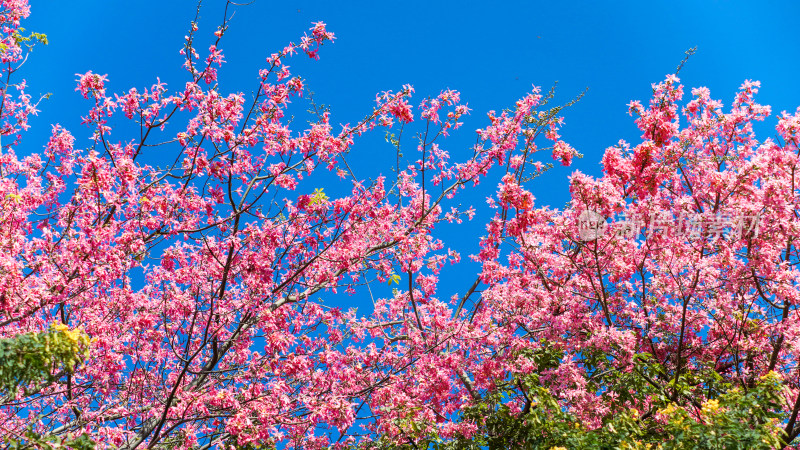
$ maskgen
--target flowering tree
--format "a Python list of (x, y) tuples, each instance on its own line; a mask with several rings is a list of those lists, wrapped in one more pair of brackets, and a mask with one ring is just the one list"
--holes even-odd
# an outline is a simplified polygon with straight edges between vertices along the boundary
[[(27, 42), (18, 25), (30, 12), (26, 0), (1, 0), (3, 83), (1, 170), (0, 336), (9, 342), (52, 332), (77, 341), (88, 335), (86, 363), (63, 370), (55, 366), (44, 380), (27, 378), (13, 386), (0, 405), (0, 433), (18, 441), (30, 433), (71, 439), (86, 433), (97, 446), (118, 448), (272, 446), (298, 449), (479, 444), (487, 433), (506, 433), (504, 444), (516, 445), (544, 431), (535, 424), (568, 424), (582, 434), (614, 422), (634, 431), (611, 437), (631, 445), (691, 429), (737, 436), (750, 431), (767, 447), (794, 441), (800, 400), (797, 360), (797, 208), (795, 180), (800, 114), (783, 114), (777, 124), (778, 140), (756, 141), (752, 126), (770, 112), (753, 100), (758, 84), (746, 82), (728, 114), (701, 88), (682, 110), (688, 124), (678, 123), (682, 87), (675, 76), (656, 86), (650, 107), (630, 104), (644, 139), (636, 147), (623, 143), (605, 152), (603, 179), (572, 175), (572, 206), (566, 211), (538, 208), (524, 184), (550, 166), (537, 160), (542, 149), (566, 166), (577, 153), (558, 135), (560, 109), (545, 106), (550, 97), (535, 90), (501, 113), (491, 112), (475, 146), (455, 163), (442, 144), (469, 110), (453, 90), (411, 105), (412, 87), (380, 94), (363, 121), (336, 130), (328, 111), (320, 111), (306, 130), (290, 130), (285, 114), (304, 91), (303, 81), (290, 73), (285, 61), (297, 52), (314, 58), (333, 35), (319, 22), (300, 40), (267, 57), (254, 97), (224, 92), (216, 81), (227, 20), (214, 33), (216, 42), (201, 56), (193, 43), (199, 29), (194, 22), (182, 51), (187, 82), (174, 92), (159, 82), (146, 89), (108, 94), (105, 74), (80, 74), (77, 90), (90, 104), (84, 121), (93, 136), (89, 148), (77, 148), (72, 132), (56, 124), (42, 154), (16, 155), (29, 115), (37, 111), (21, 82), (11, 83)], [(480, 270), (458, 295), (437, 294), (438, 274), (446, 263), (459, 263), (460, 255), (434, 235), (438, 224), (472, 218), (475, 209), (453, 207), (464, 189), (499, 179), (493, 215), (480, 242)], [(348, 153), (358, 137), (377, 128), (390, 129), (399, 159), (393, 179), (359, 180), (348, 166)], [(390, 298), (373, 297), (374, 310), (364, 316), (324, 305), (320, 293), (335, 292), (372, 296), (375, 283), (396, 285)], [(565, 427), (549, 430), (547, 445), (570, 444)], [(399, 151), (416, 125), (420, 131), (403, 160)], [(140, 132), (119, 137), (114, 131), (132, 123)], [(316, 182), (328, 171), (339, 176), (338, 184)], [(159, 166), (143, 162), (157, 148)], [(608, 218), (625, 213), (626, 220), (607, 224)], [(735, 409), (746, 398), (749, 410)]]
[[(500, 186), (500, 209), (483, 243), (513, 243), (505, 255), (484, 244), (482, 282), (488, 284), (470, 322), (499, 327), (482, 351), (495, 350), (492, 358), (475, 359), (469, 373), (481, 373), (487, 365), (497, 371), (480, 386), (492, 391), (492, 379), (536, 375), (510, 391), (518, 397), (507, 406), (512, 414), (527, 413), (545, 387), (544, 399), (554, 394), (558, 405), (555, 415), (567, 410), (579, 427), (595, 429), (632, 418), (639, 429), (623, 437), (667, 439), (662, 433), (674, 421), (687, 420), (678, 429), (687, 429), (692, 423), (715, 424), (713, 418), (730, 412), (740, 400), (752, 421), (736, 420), (740, 430), (719, 428), (716, 435), (731, 438), (760, 429), (756, 440), (729, 446), (719, 442), (709, 448), (766, 448), (792, 443), (800, 432), (796, 422), (800, 404), (796, 340), (798, 291), (798, 187), (795, 179), (799, 156), (800, 113), (780, 113), (775, 139), (755, 140), (754, 123), (768, 117), (771, 109), (754, 101), (759, 83), (745, 81), (727, 114), (705, 87), (691, 91), (694, 97), (680, 110), (687, 123), (681, 128), (678, 104), (684, 93), (677, 77), (671, 76), (655, 86), (649, 108), (633, 101), (629, 109), (642, 133), (642, 142), (634, 146), (622, 142), (606, 151), (603, 160), (604, 176), (598, 180), (576, 172), (571, 179), (572, 208), (565, 212), (543, 209), (519, 211), (519, 202), (527, 196), (516, 180)], [(755, 393), (759, 406), (740, 396)], [(514, 218), (508, 218), (506, 208), (518, 208)], [(729, 405), (720, 412), (720, 399), (727, 399)], [(616, 215), (624, 219), (607, 222)]]

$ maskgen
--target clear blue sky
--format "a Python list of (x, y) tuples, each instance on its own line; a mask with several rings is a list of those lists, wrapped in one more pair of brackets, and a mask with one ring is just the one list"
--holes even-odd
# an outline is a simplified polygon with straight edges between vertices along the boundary
[[(325, 21), (338, 40), (322, 49), (320, 62), (298, 57), (289, 62), (294, 73), (304, 76), (318, 101), (331, 106), (334, 123), (355, 122), (373, 107), (376, 92), (399, 89), (406, 82), (415, 86), (418, 100), (447, 88), (459, 90), (474, 112), (459, 135), (446, 145), (455, 159), (475, 141), (473, 130), (485, 124), (485, 111), (510, 107), (535, 84), (546, 88), (559, 80), (558, 99), (565, 100), (589, 88), (584, 100), (565, 112), (564, 138), (586, 156), (573, 167), (598, 176), (601, 152), (622, 138), (635, 142), (639, 135), (625, 105), (633, 99), (649, 100), (650, 84), (673, 72), (689, 47), (699, 48), (680, 74), (687, 88), (705, 86), (728, 106), (738, 86), (747, 78), (763, 82), (757, 100), (772, 105), (774, 113), (800, 106), (800, 34), (796, 25), (800, 12), (800, 2), (649, 1), (603, 2), (420, 2), (282, 2), (258, 0), (238, 8), (222, 46), (228, 62), (220, 72), (221, 84), (228, 90), (253, 91), (257, 82), (256, 72), (268, 54), (299, 38), (315, 21)], [(77, 124), (89, 105), (74, 92), (75, 74), (90, 70), (110, 76), (110, 93), (152, 85), (157, 75), (176, 89), (185, 83), (179, 52), (196, 8), (193, 1), (32, 0), (32, 15), (22, 26), (49, 35), (50, 45), (36, 48), (22, 71), (32, 94), (51, 92), (55, 95), (40, 104), (41, 114), (32, 120), (33, 130), (23, 140), (23, 152), (41, 151), (52, 123), (58, 122), (72, 130), (80, 145), (88, 143), (89, 131)], [(531, 185), (538, 203), (561, 208), (568, 199), (567, 175), (574, 170), (558, 167)], [(224, 0), (205, 0), (201, 14), (199, 51), (207, 48), (210, 34), (222, 18)], [(362, 143), (362, 148), (383, 143), (381, 133)], [(135, 136), (115, 136), (125, 141)]]

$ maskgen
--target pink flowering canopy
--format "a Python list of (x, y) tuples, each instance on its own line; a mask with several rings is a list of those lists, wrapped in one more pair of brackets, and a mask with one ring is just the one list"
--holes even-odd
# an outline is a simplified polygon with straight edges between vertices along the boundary
[[(570, 206), (566, 211), (537, 206), (527, 181), (548, 168), (549, 157), (566, 166), (579, 154), (559, 136), (560, 109), (545, 106), (550, 97), (534, 90), (500, 113), (491, 111), (474, 147), (449, 154), (446, 140), (470, 111), (457, 92), (447, 90), (434, 97), (415, 101), (411, 85), (378, 94), (361, 122), (340, 127), (324, 110), (304, 129), (291, 119), (292, 111), (303, 107), (304, 81), (290, 72), (287, 61), (302, 55), (316, 59), (335, 36), (321, 23), (265, 60), (254, 95), (225, 91), (217, 80), (227, 22), (212, 31), (216, 43), (206, 50), (194, 48), (194, 23), (183, 48), (186, 83), (107, 92), (105, 74), (78, 74), (76, 91), (87, 105), (83, 130), (68, 130), (55, 123), (42, 153), (17, 156), (29, 116), (38, 110), (15, 73), (26, 54), (18, 26), (29, 13), (28, 0), (0, 0), (3, 68), (0, 126), (0, 338), (11, 338), (60, 324), (91, 338), (86, 361), (51, 384), (9, 393), (0, 404), (0, 434), (19, 437), (29, 428), (42, 435), (88, 435), (101, 448), (276, 446), (280, 448), (348, 448), (380, 439), (402, 444), (414, 441), (404, 424), (414, 422), (418, 436), (469, 437), (478, 425), (461, 414), (504, 381), (534, 373), (564, 409), (595, 429), (618, 411), (653, 412), (650, 398), (624, 398), (597, 385), (606, 373), (633, 371), (637, 357), (646, 353), (664, 370), (650, 381), (666, 390), (697, 371), (712, 371), (723, 381), (746, 388), (771, 371), (783, 381), (781, 419), (790, 443), (800, 431), (796, 423), (800, 400), (800, 338), (798, 250), (800, 112), (779, 114), (774, 136), (757, 140), (753, 125), (771, 116), (770, 108), (755, 102), (759, 83), (746, 81), (727, 109), (704, 88), (693, 89), (688, 100), (676, 75), (654, 86), (649, 106), (634, 101), (628, 107), (642, 133), (640, 143), (621, 142), (604, 153), (602, 178), (573, 173)], [(472, 219), (476, 209), (458, 200), (478, 183), (497, 185), (478, 254), (469, 256), (481, 265), (458, 292), (439, 292), (439, 271), (462, 258), (434, 233), (441, 224)], [(395, 141), (399, 164), (392, 176), (358, 180), (348, 166), (348, 152), (364, 133), (403, 132)], [(370, 296), (375, 308), (358, 313), (325, 305), (322, 293)], [(526, 409), (524, 385), (505, 400), (513, 412)], [(544, 349), (558, 353), (555, 362), (529, 357)], [(75, 139), (88, 131), (92, 144), (78, 149)], [(587, 235), (586, 214), (596, 219)], [(691, 400), (704, 403), (702, 391)]]

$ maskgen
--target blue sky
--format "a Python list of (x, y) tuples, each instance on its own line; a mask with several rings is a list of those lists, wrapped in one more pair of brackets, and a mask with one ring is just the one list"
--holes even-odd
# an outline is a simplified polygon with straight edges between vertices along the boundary
[[(558, 80), (558, 99), (565, 101), (589, 87), (583, 100), (565, 112), (564, 138), (586, 156), (571, 168), (557, 167), (530, 186), (539, 203), (561, 208), (568, 199), (567, 177), (575, 168), (597, 176), (603, 150), (623, 138), (635, 144), (639, 135), (625, 105), (633, 99), (649, 100), (650, 84), (673, 72), (689, 47), (699, 47), (680, 75), (687, 88), (705, 86), (727, 105), (744, 79), (761, 80), (762, 88), (756, 99), (773, 107), (773, 113), (795, 110), (800, 103), (800, 35), (796, 27), (800, 3), (715, 1), (541, 2), (280, 2), (256, 0), (251, 5), (239, 7), (221, 46), (228, 62), (220, 72), (222, 90), (251, 92), (257, 85), (257, 71), (266, 56), (300, 37), (316, 21), (324, 21), (337, 38), (334, 44), (324, 46), (319, 62), (297, 57), (289, 62), (294, 72), (306, 79), (315, 99), (330, 106), (334, 123), (355, 122), (373, 107), (376, 92), (398, 89), (407, 82), (415, 87), (417, 100), (449, 88), (460, 91), (473, 112), (462, 130), (446, 143), (452, 156), (466, 155), (475, 139), (473, 130), (486, 124), (485, 111), (510, 107), (535, 84), (546, 89)], [(179, 52), (196, 8), (193, 1), (32, 0), (32, 15), (22, 26), (48, 35), (51, 44), (36, 48), (21, 72), (34, 96), (49, 92), (55, 95), (40, 104), (41, 113), (31, 121), (33, 128), (23, 140), (21, 153), (40, 151), (48, 137), (51, 123), (60, 123), (75, 133), (79, 146), (88, 144), (89, 130), (77, 125), (90, 106), (74, 91), (76, 74), (90, 70), (109, 76), (108, 92), (120, 92), (152, 85), (157, 75), (175, 89), (185, 83)], [(205, 0), (201, 11), (199, 51), (203, 52), (223, 14), (224, 0)], [(380, 133), (358, 144), (367, 163), (375, 145), (391, 152)], [(477, 223), (463, 230), (475, 234), (482, 227)], [(473, 197), (475, 204), (484, 205), (482, 198)], [(123, 141), (136, 137), (116, 135)]]
[[(586, 98), (565, 113), (564, 137), (586, 156), (575, 167), (596, 174), (602, 151), (621, 138), (634, 140), (638, 135), (625, 105), (633, 99), (648, 100), (650, 85), (673, 71), (689, 47), (699, 48), (680, 75), (687, 87), (708, 86), (714, 96), (728, 103), (744, 79), (757, 79), (763, 83), (758, 99), (773, 106), (773, 112), (795, 109), (800, 103), (800, 38), (795, 19), (800, 16), (800, 4), (792, 2), (655, 1), (651, 2), (497, 2), (280, 2), (256, 0), (251, 5), (239, 7), (222, 45), (228, 62), (221, 72), (221, 84), (232, 90), (252, 91), (256, 81), (256, 72), (266, 56), (302, 34), (313, 21), (323, 20), (338, 39), (322, 50), (320, 62), (297, 58), (289, 62), (294, 72), (306, 78), (317, 100), (332, 106), (334, 121), (349, 122), (364, 116), (377, 92), (413, 84), (420, 99), (446, 88), (458, 89), (473, 111), (464, 131), (464, 149), (475, 139), (472, 130), (485, 124), (485, 111), (510, 106), (534, 84), (545, 88), (559, 80), (558, 98), (565, 100), (589, 88)], [(42, 103), (40, 116), (33, 119), (34, 133), (25, 139), (25, 147), (37, 152), (52, 122), (63, 123), (79, 136), (78, 118), (88, 107), (73, 90), (75, 74), (89, 70), (110, 76), (110, 92), (151, 85), (157, 75), (175, 87), (184, 84), (178, 51), (196, 10), (192, 1), (31, 0), (33, 13), (23, 26), (49, 35), (50, 45), (37, 47), (22, 70), (32, 94), (51, 92), (55, 95)], [(568, 169), (557, 169), (542, 181), (557, 188), (536, 193), (541, 202), (563, 204)], [(206, 0), (201, 11), (200, 33), (211, 32), (222, 17), (224, 0)]]

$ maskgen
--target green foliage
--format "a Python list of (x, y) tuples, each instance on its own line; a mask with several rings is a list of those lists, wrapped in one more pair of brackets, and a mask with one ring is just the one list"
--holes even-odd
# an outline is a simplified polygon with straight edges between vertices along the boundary
[[(24, 389), (25, 395), (39, 391), (57, 380), (65, 373), (70, 373), (87, 357), (90, 339), (82, 330), (71, 330), (63, 324), (54, 324), (46, 332), (32, 332), (0, 340), (0, 394), (6, 398), (13, 397), (20, 388)], [(27, 449), (55, 450), (59, 449), (90, 450), (96, 448), (94, 443), (86, 433), (76, 437), (70, 436), (39, 435), (29, 428), (20, 436), (5, 436), (3, 440), (4, 447), (12, 450)]]
[(95, 450), (95, 444), (85, 432), (77, 437), (61, 437), (51, 436), (43, 437), (28, 429), (22, 438), (16, 439), (6, 438), (3, 446), (9, 450), (37, 449), (35, 450), (59, 450), (63, 449), (80, 450)]
[[(664, 369), (653, 362), (648, 354), (635, 356), (632, 370), (610, 371), (590, 380), (590, 386), (600, 377), (607, 389), (601, 396), (611, 409), (602, 419), (602, 427), (590, 428), (578, 417), (574, 415), (541, 383), (537, 373), (506, 381), (465, 411), (460, 419), (475, 424), (479, 429), (473, 436), (447, 440), (440, 438), (429, 424), (404, 423), (399, 427), (409, 438), (409, 445), (393, 445), (388, 441), (375, 443), (373, 448), (426, 448), (448, 450), (506, 449), (618, 449), (623, 450), (646, 449), (657, 450), (719, 449), (732, 450), (781, 448), (783, 433), (779, 420), (781, 381), (776, 373), (768, 373), (748, 389), (724, 383), (716, 372), (701, 370), (687, 373), (677, 381), (664, 381)], [(523, 356), (533, 359), (541, 370), (557, 363), (560, 352), (546, 343), (542, 349)], [(511, 408), (509, 399), (516, 397), (524, 402), (524, 407)], [(707, 400), (697, 403), (698, 394)], [(642, 405), (643, 412), (631, 405)]]
[[(38, 43), (46, 45), (48, 44), (48, 39), (46, 35), (42, 33), (32, 32), (26, 36), (22, 34), (25, 30), (24, 28), (20, 27), (12, 33), (12, 37), (19, 46), (25, 45), (29, 51)], [(0, 53), (4, 52), (8, 49), (8, 45), (0, 42)]]
[(694, 448), (715, 449), (769, 449), (781, 447), (782, 430), (779, 426), (779, 395), (781, 384), (778, 376), (773, 371), (759, 380), (757, 385), (745, 392), (742, 388), (732, 388), (715, 399), (710, 399), (703, 404), (699, 415), (702, 420), (695, 420), (686, 409), (670, 404), (660, 412), (667, 418), (667, 423), (664, 427), (665, 432), (671, 439), (658, 447), (665, 450)]
[(311, 198), (311, 203), (312, 205), (321, 204), (327, 203), (329, 199), (328, 197), (324, 192), (323, 188), (316, 188)]
[(562, 447), (570, 449), (591, 449), (638, 448), (634, 446), (626, 446), (625, 443), (635, 443), (644, 437), (644, 430), (638, 422), (636, 413), (628, 411), (613, 415), (601, 428), (594, 430), (588, 429), (582, 421), (564, 409), (546, 387), (539, 385), (537, 376), (526, 377), (524, 384), (527, 400), (526, 405), (521, 414), (516, 414), (503, 400), (508, 394), (494, 393), (466, 413), (464, 418), (479, 424), (479, 433), (470, 439), (449, 443), (438, 448), (474, 450), (483, 448), (496, 449), (507, 448), (530, 449), (548, 449)]
[(89, 339), (84, 332), (77, 330), (69, 330), (64, 324), (52, 325), (48, 331), (27, 333), (4, 339), (0, 339), (0, 394), (12, 395), (20, 387), (28, 389), (31, 385), (48, 384), (57, 380), (63, 372), (71, 372), (86, 356), (88, 351)]

